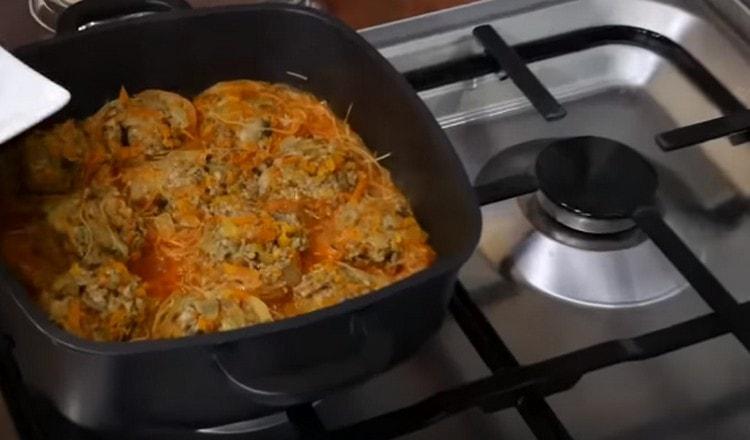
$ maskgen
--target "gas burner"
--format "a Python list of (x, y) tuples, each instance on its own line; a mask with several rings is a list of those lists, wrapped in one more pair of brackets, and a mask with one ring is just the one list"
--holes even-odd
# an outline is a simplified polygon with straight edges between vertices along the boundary
[(572, 211), (551, 201), (544, 193), (540, 191), (536, 195), (537, 202), (547, 214), (561, 224), (577, 231), (593, 234), (611, 234), (626, 231), (633, 228), (635, 224), (630, 218), (614, 219), (605, 219), (584, 215), (578, 212)]
[[(552, 296), (583, 305), (608, 308), (641, 306), (663, 300), (681, 291), (687, 284), (654, 244), (635, 225), (631, 217), (635, 209), (651, 202), (658, 186), (657, 173), (647, 160), (634, 150), (616, 141), (599, 137), (572, 137), (574, 138), (536, 140), (506, 148), (490, 160), (481, 170), (476, 180), (479, 185), (524, 171), (535, 177), (539, 190), (534, 194), (484, 207), (484, 215), (494, 221), (488, 221), (479, 247), (487, 258), (509, 276)], [(500, 242), (514, 236), (513, 246)], [(516, 233), (509, 230), (507, 225), (515, 225)]]
[(539, 202), (548, 214), (567, 227), (582, 232), (597, 234), (607, 234), (625, 231), (636, 226), (631, 217), (636, 208), (648, 204), (653, 197), (657, 187), (657, 176), (652, 166), (638, 153), (625, 145), (609, 139), (598, 137), (574, 137), (551, 142), (536, 158), (535, 171), (539, 188)]

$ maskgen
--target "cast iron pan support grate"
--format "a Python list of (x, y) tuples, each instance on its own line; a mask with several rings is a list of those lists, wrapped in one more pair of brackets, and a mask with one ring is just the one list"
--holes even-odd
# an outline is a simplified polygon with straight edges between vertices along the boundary
[(506, 43), (493, 27), (485, 24), (472, 30), (474, 35), (484, 48), (487, 55), (493, 59), (507, 74), (516, 85), (526, 96), (541, 115), (548, 121), (552, 121), (560, 119), (566, 115), (566, 111), (530, 70), (517, 52)]
[(728, 325), (732, 332), (739, 340), (746, 349), (750, 350), (750, 321), (736, 300), (667, 224), (656, 209), (650, 206), (645, 206), (637, 209), (633, 214), (633, 218), (642, 231), (644, 231), (702, 298)]
[[(496, 411), (516, 406), (520, 396), (545, 396), (564, 391), (574, 386), (582, 376), (590, 372), (621, 363), (649, 359), (726, 334), (729, 330), (724, 321), (716, 312), (634, 338), (615, 340), (595, 345), (541, 362), (508, 370), (504, 373), (471, 382), (456, 388), (443, 391), (412, 405), (327, 433), (325, 438), (344, 439), (392, 439), (424, 428), (459, 412), (476, 407), (489, 411)], [(747, 315), (750, 311), (750, 302), (739, 305), (740, 313)]]
[(747, 141), (748, 130), (750, 130), (750, 110), (742, 110), (730, 115), (679, 128), (659, 134), (655, 138), (656, 142), (663, 151), (672, 151), (695, 145), (722, 137), (731, 135), (730, 139), (734, 145)]
[[(501, 339), (495, 330), (476, 304), (472, 301), (464, 286), (458, 283), (454, 295), (449, 306), (453, 316), (484, 362), (496, 375), (502, 374), (511, 369), (518, 368), (520, 365), (514, 356)], [(572, 438), (546, 401), (539, 394), (520, 395), (516, 403), (516, 408), (537, 439), (542, 440), (572, 440)]]
[[(464, 287), (458, 283), (449, 307), (455, 319), (486, 365), (497, 375), (513, 369), (518, 369), (520, 365), (476, 304), (471, 299)], [(546, 402), (536, 392), (525, 395), (519, 395), (515, 406), (537, 439), (542, 440), (572, 440), (571, 436)], [(377, 439), (390, 437), (377, 432), (372, 432), (372, 428), (367, 428), (347, 434), (327, 432), (314, 409), (311, 405), (301, 405), (287, 410), (288, 419), (295, 427), (298, 434), (305, 439), (323, 439), (331, 437), (352, 438), (368, 438)], [(417, 419), (418, 424), (426, 421)]]

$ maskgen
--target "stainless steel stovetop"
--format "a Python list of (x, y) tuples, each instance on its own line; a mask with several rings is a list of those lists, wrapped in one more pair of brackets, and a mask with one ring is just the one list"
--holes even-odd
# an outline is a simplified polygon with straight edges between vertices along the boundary
[[(659, 167), (661, 187), (659, 197), (671, 225), (740, 302), (750, 299), (747, 271), (750, 245), (750, 216), (745, 208), (732, 223), (708, 214), (750, 196), (750, 150), (721, 139), (690, 149), (664, 154), (652, 140), (660, 132), (720, 116), (722, 112), (675, 65), (658, 53), (633, 45), (607, 44), (530, 64), (531, 69), (568, 110), (567, 118), (553, 122), (544, 121), (511, 81), (500, 82), (495, 74), (423, 92), (422, 97), (448, 133), (472, 180), (493, 156), (511, 145), (540, 138), (594, 135), (611, 138), (633, 147)], [(523, 208), (528, 197), (483, 207), (484, 228), (479, 248), (460, 277), (507, 345), (522, 364), (539, 361), (599, 342), (646, 333), (710, 311), (657, 251), (651, 253), (649, 241), (625, 250), (585, 250), (564, 244), (537, 230)], [(588, 28), (611, 25), (639, 27), (664, 35), (688, 51), (746, 106), (750, 97), (750, 61), (747, 43), (742, 34), (741, 2), (717, 1), (720, 11), (701, 1), (627, 1), (585, 0), (548, 3), (511, 13), (498, 9), (513, 2), (494, 1), (364, 32), (400, 70), (407, 71), (482, 52), (470, 32), (474, 26), (489, 22), (512, 45)], [(619, 365), (587, 375), (570, 390), (546, 399), (575, 439), (736, 439), (750, 436), (750, 355), (730, 335), (647, 361)], [(470, 413), (408, 438), (462, 437), (467, 438), (534, 438), (513, 409), (492, 415)], [(470, 360), (473, 354), (448, 324), (423, 364), (438, 376), (427, 388), (431, 391), (488, 373)], [(384, 378), (363, 394), (371, 396), (391, 382)], [(736, 21), (730, 25), (719, 15), (731, 10)], [(420, 368), (414, 365), (411, 380), (420, 381)], [(436, 358), (448, 365), (438, 367)], [(576, 302), (557, 299), (561, 295)]]
[[(618, 41), (548, 58), (529, 65), (569, 112), (566, 118), (551, 123), (543, 120), (513, 83), (492, 74), (427, 90), (420, 94), (450, 137), (472, 180), (489, 160), (508, 147), (533, 139), (589, 135), (612, 138), (636, 149), (658, 167), (661, 186), (658, 196), (668, 222), (739, 301), (750, 300), (748, 264), (750, 257), (750, 217), (746, 208), (750, 189), (750, 150), (745, 146), (733, 146), (727, 138), (667, 154), (658, 149), (652, 137), (660, 132), (720, 116), (723, 109), (664, 53)], [(644, 334), (711, 311), (646, 239), (632, 245), (601, 248), (561, 241), (554, 230), (541, 230), (528, 209), (532, 195), (483, 207), (484, 228), (479, 248), (461, 273), (461, 281), (521, 364), (536, 362), (600, 342)], [(611, 0), (533, 1), (491, 0), (369, 29), (362, 32), (401, 72), (409, 72), (483, 52), (470, 31), (479, 24), (491, 24), (512, 45), (590, 28), (613, 25), (643, 28), (663, 35), (686, 50), (746, 106), (750, 103), (750, 47), (743, 30), (750, 29), (750, 13), (740, 0), (693, 1)], [(571, 389), (546, 399), (574, 439), (738, 439), (750, 436), (750, 354), (731, 336), (724, 336), (650, 360), (617, 365), (587, 375)], [(362, 385), (319, 402), (315, 407), (325, 425), (331, 429), (388, 412), (490, 373), (455, 322), (449, 319), (440, 331), (414, 358)], [(517, 412), (511, 409), (489, 414), (476, 410), (467, 411), (403, 438), (412, 439), (492, 438), (535, 439)], [(281, 414), (272, 418), (204, 430), (208, 438), (220, 438), (239, 432), (253, 432), (252, 438), (295, 438)]]

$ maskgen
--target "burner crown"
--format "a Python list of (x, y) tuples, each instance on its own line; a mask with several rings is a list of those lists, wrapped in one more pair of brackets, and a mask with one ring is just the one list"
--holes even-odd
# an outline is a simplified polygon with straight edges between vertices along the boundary
[(576, 214), (599, 219), (618, 219), (629, 218), (636, 208), (650, 203), (658, 185), (657, 176), (653, 167), (636, 151), (618, 142), (605, 138), (588, 136), (562, 139), (554, 141), (539, 154), (536, 163), (536, 172), (539, 188), (550, 201)]

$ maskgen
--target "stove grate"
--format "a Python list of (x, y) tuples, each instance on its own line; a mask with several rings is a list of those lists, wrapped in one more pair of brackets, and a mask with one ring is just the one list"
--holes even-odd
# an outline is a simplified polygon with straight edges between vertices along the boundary
[(509, 46), (495, 30), (494, 28), (488, 25), (484, 25), (474, 28), (473, 34), (485, 49), (486, 53), (501, 67), (505, 70), (510, 78), (531, 102), (543, 117), (549, 121), (561, 119), (566, 115), (566, 111), (530, 70), (514, 49)]
[(672, 151), (695, 145), (725, 136), (731, 136), (730, 138), (735, 145), (748, 141), (747, 136), (750, 125), (750, 110), (742, 110), (730, 115), (671, 130), (657, 135), (655, 139), (660, 148), (665, 151)]

